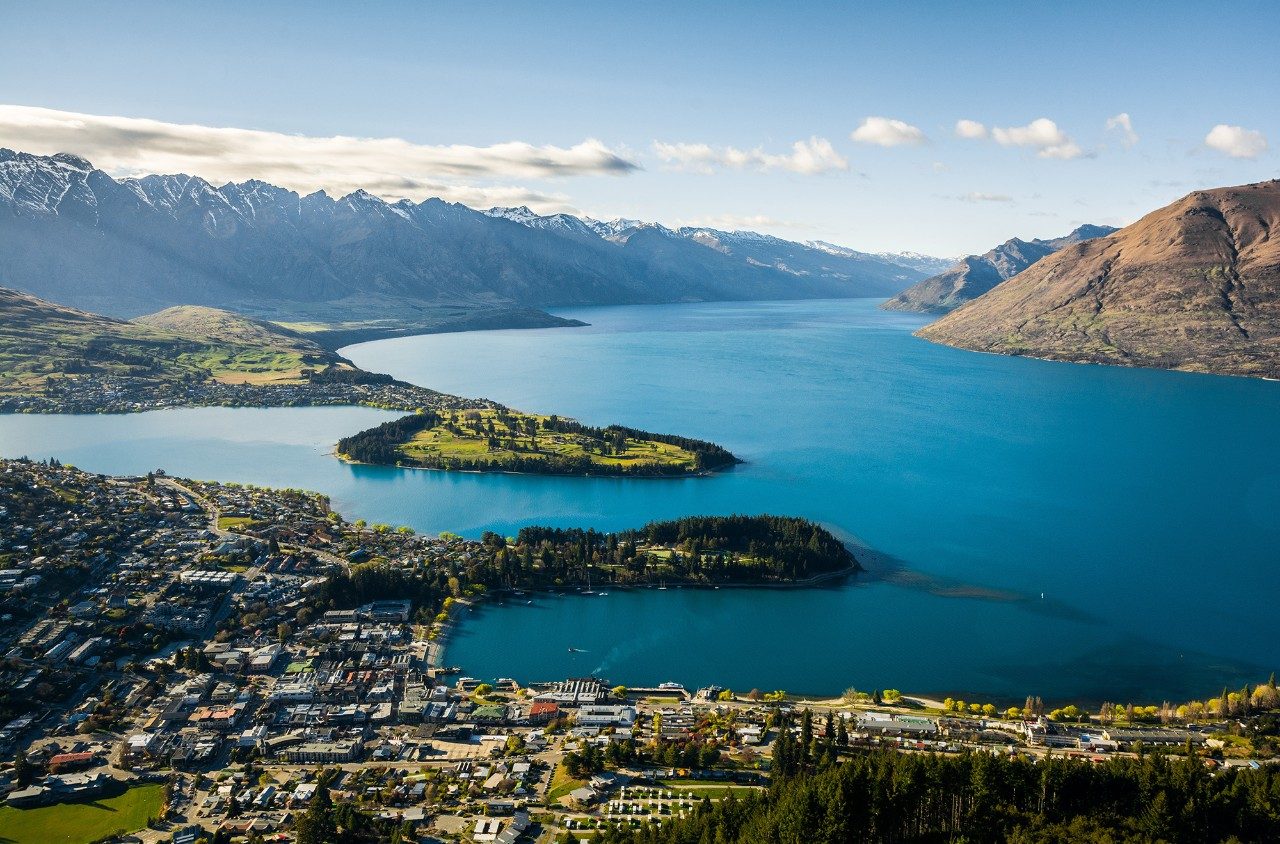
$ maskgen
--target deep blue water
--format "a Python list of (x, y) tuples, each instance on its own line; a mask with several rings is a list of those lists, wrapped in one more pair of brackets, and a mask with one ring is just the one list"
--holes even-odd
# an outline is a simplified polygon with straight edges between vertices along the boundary
[(1244, 379), (1064, 364), (967, 353), (912, 338), (922, 320), (859, 300), (577, 309), (560, 313), (590, 321), (590, 328), (435, 335), (362, 344), (344, 352), (362, 366), (453, 393), (487, 396), (515, 407), (704, 437), (728, 446), (748, 463), (722, 476), (683, 480), (620, 480), (467, 475), (342, 465), (327, 455), (337, 437), (391, 415), (364, 409), (184, 410), (125, 417), (0, 417), (0, 453), (59, 456), (84, 468), (123, 473), (161, 466), (179, 474), (319, 489), (349, 516), (471, 535), (534, 523), (620, 528), (689, 513), (776, 512), (814, 518), (861, 545), (871, 573), (839, 589), (612, 591), (608, 597), (539, 598), (534, 604), (481, 609), (452, 642), (447, 658), (477, 676), (536, 680), (594, 671), (631, 683), (674, 681), (832, 693), (849, 686), (996, 695), (1158, 700), (1203, 695), (1264, 678), (1280, 661), (1273, 620), (1280, 587), (1280, 384)]

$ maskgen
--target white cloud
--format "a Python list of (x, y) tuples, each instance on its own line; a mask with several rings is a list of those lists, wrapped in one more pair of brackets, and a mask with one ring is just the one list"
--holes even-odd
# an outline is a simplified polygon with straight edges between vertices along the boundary
[(827, 139), (814, 136), (807, 140), (795, 141), (790, 153), (778, 154), (765, 153), (761, 148), (744, 150), (733, 147), (715, 147), (703, 144), (653, 142), (654, 153), (662, 160), (673, 167), (705, 173), (713, 172), (719, 166), (733, 169), (782, 170), (803, 174), (816, 174), (837, 170), (848, 170), (848, 163), (833, 147)]
[(998, 202), (1002, 203), (1014, 201), (1012, 196), (1002, 194), (998, 194), (983, 192), (972, 192), (956, 197), (961, 201), (974, 203), (983, 202)]
[(1138, 142), (1139, 137), (1133, 129), (1130, 116), (1126, 111), (1109, 118), (1106, 122), (1106, 129), (1109, 131), (1119, 131), (1121, 134), (1121, 143), (1126, 147), (1131, 147)]
[(986, 126), (980, 122), (968, 119), (959, 119), (956, 124), (954, 131), (957, 137), (969, 139), (985, 139), (988, 135), (988, 131)]
[(116, 175), (181, 172), (198, 175), (214, 183), (260, 179), (305, 193), (320, 189), (343, 195), (360, 188), (388, 198), (439, 196), (468, 204), (518, 203), (542, 206), (564, 205), (563, 198), (519, 187), (454, 184), (455, 179), (488, 181), (591, 175), (622, 175), (638, 169), (637, 165), (593, 138), (569, 147), (541, 146), (515, 141), (485, 146), (416, 144), (399, 138), (313, 137), (257, 130), (170, 123), (147, 119), (93, 115), (24, 106), (0, 105), (0, 144), (36, 154), (69, 152), (84, 156), (100, 168)]
[(1255, 158), (1267, 149), (1268, 143), (1262, 132), (1224, 124), (1217, 124), (1206, 136), (1204, 141), (1205, 145), (1233, 158)]
[(886, 147), (905, 145), (918, 145), (928, 141), (922, 130), (903, 121), (884, 117), (873, 116), (865, 118), (861, 125), (850, 134), (851, 139), (858, 142)]
[(1050, 119), (1041, 117), (1024, 126), (1002, 128), (993, 126), (991, 133), (995, 141), (1004, 146), (1015, 146), (1036, 148), (1038, 156), (1044, 158), (1073, 159), (1082, 156), (1083, 150)]

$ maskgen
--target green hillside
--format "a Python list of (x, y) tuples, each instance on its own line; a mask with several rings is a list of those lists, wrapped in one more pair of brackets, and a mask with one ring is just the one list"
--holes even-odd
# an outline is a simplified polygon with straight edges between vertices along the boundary
[(29, 394), (41, 392), (49, 379), (81, 375), (112, 375), (161, 382), (208, 382), (266, 384), (298, 383), (303, 379), (303, 369), (352, 368), (344, 360), (293, 332), (217, 309), (198, 307), (175, 308), (128, 322), (57, 305), (10, 289), (0, 288), (0, 394)]

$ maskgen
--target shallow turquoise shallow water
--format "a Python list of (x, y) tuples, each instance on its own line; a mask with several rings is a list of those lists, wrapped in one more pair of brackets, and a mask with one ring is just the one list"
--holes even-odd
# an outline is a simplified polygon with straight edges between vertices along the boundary
[(771, 512), (804, 515), (863, 545), (870, 573), (842, 587), (799, 590), (612, 590), (607, 597), (555, 597), (478, 611), (451, 644), (447, 657), (477, 676), (539, 679), (593, 672), (633, 684), (669, 680), (815, 692), (878, 687), (1019, 697), (1029, 693), (1150, 700), (1210, 695), (1225, 685), (1259, 680), (1280, 662), (1273, 621), (1280, 587), (1280, 383), (1053, 363), (974, 354), (932, 345), (910, 336), (923, 321), (856, 300), (574, 309), (590, 328), (438, 335), (361, 344), (344, 351), (360, 365), (445, 391), (486, 396), (519, 408), (712, 438), (748, 460), (743, 467), (715, 478), (663, 481), (460, 475), (342, 465), (327, 455), (336, 438), (392, 415), (365, 409), (183, 410), (124, 417), (0, 417), (0, 454), (60, 457), (85, 468), (121, 473), (160, 466), (187, 475), (319, 489), (349, 516), (469, 534), (539, 523), (619, 528), (688, 513)]

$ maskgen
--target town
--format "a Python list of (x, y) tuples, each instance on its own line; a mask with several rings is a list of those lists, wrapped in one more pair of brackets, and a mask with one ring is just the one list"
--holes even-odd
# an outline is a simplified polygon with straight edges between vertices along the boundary
[(134, 413), (168, 408), (214, 406), (237, 407), (359, 406), (410, 412), (422, 409), (468, 410), (496, 407), (492, 402), (461, 398), (392, 379), (388, 376), (351, 370), (333, 371), (304, 371), (304, 380), (297, 383), (275, 384), (229, 383), (209, 379), (180, 381), (112, 375), (69, 375), (48, 379), (40, 392), (0, 392), (0, 413)]
[(474, 678), (447, 664), (447, 637), (474, 604), (547, 585), (547, 570), (561, 572), (555, 588), (576, 589), (572, 568), (555, 569), (553, 539), (582, 541), (584, 534), (542, 532), (539, 573), (519, 570), (529, 546), (488, 533), (480, 541), (345, 520), (318, 494), (171, 478), (159, 470), (142, 477), (109, 478), (52, 462), (0, 461), (0, 715), (0, 827), (8, 840), (45, 840), (28, 833), (51, 821), (74, 827), (71, 840), (329, 842), (340, 827), (346, 840), (502, 842), (588, 840), (601, 832), (686, 817), (732, 795), (760, 789), (798, 754), (812, 760), (884, 752), (1079, 758), (1085, 763), (1148, 753), (1197, 756), (1212, 770), (1265, 766), (1275, 753), (1276, 682), (1224, 693), (1204, 703), (1049, 708), (1034, 696), (1014, 706), (851, 689), (833, 699), (803, 699), (775, 690), (613, 685), (607, 678)]

